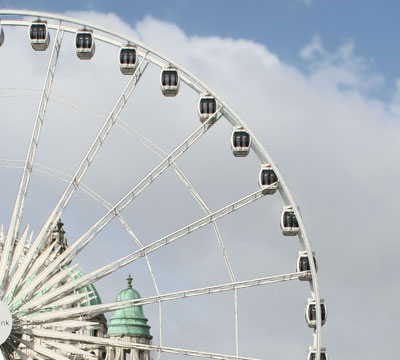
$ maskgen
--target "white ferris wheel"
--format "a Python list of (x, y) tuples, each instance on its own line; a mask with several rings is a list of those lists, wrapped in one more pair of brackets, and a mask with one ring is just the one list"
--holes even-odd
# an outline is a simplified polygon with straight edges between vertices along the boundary
[[(329, 359), (321, 342), (321, 328), (327, 317), (326, 307), (319, 293), (316, 256), (311, 248), (300, 212), (279, 169), (246, 124), (218, 95), (180, 65), (138, 41), (96, 25), (64, 16), (31, 11), (1, 10), (0, 61), (2, 68), (0, 91), (1, 110), (0, 162), (2, 177), (2, 215), (0, 271), (0, 328), (1, 354), (4, 359), (192, 359), (200, 357), (214, 359), (261, 359), (281, 354), (282, 358), (291, 358), (296, 332), (311, 334), (308, 344), (304, 344), (304, 358), (310, 360)], [(86, 329), (96, 329), (98, 317), (133, 308), (143, 308), (152, 328), (152, 342), (104, 335)], [(115, 284), (131, 271), (135, 289), (148, 296), (115, 300), (115, 291), (122, 283)], [(61, 218), (69, 241), (68, 245), (54, 234), (64, 235)], [(90, 302), (96, 297), (95, 284), (104, 302)], [(277, 343), (272, 336), (275, 331), (283, 341)], [(100, 353), (89, 350), (93, 348), (109, 349)]]

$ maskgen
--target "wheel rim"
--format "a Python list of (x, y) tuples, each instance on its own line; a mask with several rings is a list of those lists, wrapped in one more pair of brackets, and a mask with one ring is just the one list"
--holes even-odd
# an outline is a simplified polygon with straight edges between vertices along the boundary
[[(127, 99), (140, 79), (148, 64), (157, 65), (160, 69), (170, 66), (178, 69), (181, 81), (198, 94), (210, 94), (216, 98), (219, 108), (216, 114), (203, 125), (198, 127), (196, 131), (180, 145), (170, 155), (150, 177), (145, 179), (151, 182), (163, 171), (169, 167), (173, 160), (188, 148), (188, 143), (194, 142), (209, 130), (214, 119), (218, 118), (225, 119), (234, 127), (240, 127), (247, 130), (251, 138), (251, 151), (256, 154), (261, 164), (267, 163), (272, 166), (279, 180), (278, 189), (283, 200), (284, 205), (292, 208), (299, 223), (299, 231), (298, 236), (302, 251), (308, 253), (312, 277), (310, 282), (311, 294), (315, 299), (317, 311), (317, 316), (314, 345), (319, 353), (321, 344), (321, 337), (320, 298), (316, 271), (312, 256), (312, 252), (303, 222), (297, 206), (279, 170), (255, 136), (233, 110), (215, 93), (182, 67), (155, 51), (136, 41), (95, 25), (56, 15), (35, 12), (13, 11), (1, 11), (2, 26), (4, 30), (9, 26), (18, 26), (27, 27), (37, 18), (46, 19), (52, 36), (50, 47), (53, 46), (46, 78), (51, 80), (46, 81), (39, 100), (47, 104), (47, 98), (51, 90), (52, 80), (52, 71), (56, 69), (58, 54), (58, 43), (60, 48), (63, 35), (69, 33), (74, 33), (82, 27), (93, 29), (94, 40), (99, 41), (118, 48), (127, 43), (131, 43), (137, 46), (139, 56), (141, 60), (136, 73), (129, 81), (114, 107), (107, 115), (108, 123), (101, 134), (106, 138), (124, 106)], [(9, 252), (11, 256), (16, 255), (13, 246), (13, 240), (19, 235), (20, 219), (24, 205), (24, 200), (17, 200), (8, 233), (6, 237), (3, 254)], [(71, 190), (65, 196), (56, 210), (43, 228), (32, 248), (40, 249), (43, 236), (53, 227), (61, 214), (64, 206), (75, 191), (74, 183), (70, 183)], [(4, 271), (5, 276), (1, 279), (5, 293), (3, 298), (10, 294), (10, 281), (13, 289), (22, 278), (26, 278), (34, 259), (26, 262), (26, 268), (16, 273), (15, 280), (7, 279), (7, 273), (5, 269), (9, 264), (6, 256), (2, 256), (0, 265)], [(25, 166), (25, 182), (21, 181), (20, 199), (28, 187), (30, 175), (30, 165), (35, 163), (35, 141), (31, 141), (31, 146), (28, 150), (28, 166)], [(89, 165), (97, 154), (97, 149), (91, 153), (90, 151), (82, 158), (81, 165), (75, 173), (75, 177), (79, 184), (88, 167), (83, 165), (86, 161)], [(217, 236), (232, 283), (236, 283), (235, 278), (216, 224), (214, 221)], [(253, 194), (235, 205), (247, 204), (261, 197), (260, 191), (256, 190)], [(36, 121), (41, 132), (41, 117), (45, 118), (45, 109), (40, 116), (40, 105)], [(200, 204), (204, 212), (213, 213), (199, 198)], [(183, 177), (185, 175), (178, 168), (174, 169)], [(214, 212), (215, 217), (220, 215), (224, 212)], [(92, 143), (95, 147), (103, 144), (101, 140), (98, 144)], [(238, 355), (238, 341), (236, 341), (236, 355)], [(189, 189), (196, 194), (195, 190), (188, 184)], [(25, 15), (30, 20), (21, 20)], [(238, 290), (234, 290), (236, 300)], [(238, 337), (238, 330), (236, 325), (236, 337)], [(140, 186), (135, 190), (142, 191)], [(237, 309), (237, 299), (234, 305)], [(98, 227), (103, 227), (101, 222)], [(36, 136), (34, 131), (32, 138)], [(82, 244), (86, 239), (82, 238)], [(155, 286), (158, 292), (156, 281)]]

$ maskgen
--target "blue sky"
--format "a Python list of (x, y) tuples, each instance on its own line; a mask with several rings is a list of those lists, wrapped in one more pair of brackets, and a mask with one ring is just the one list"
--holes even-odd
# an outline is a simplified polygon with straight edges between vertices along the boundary
[(389, 96), (395, 78), (400, 77), (399, 63), (400, 59), (396, 35), (399, 29), (397, 16), (399, 8), (398, 2), (394, 0), (383, 1), (359, 0), (350, 1), (342, 0), (331, 1), (327, 0), (276, 0), (262, 1), (250, 0), (245, 3), (239, 0), (200, 1), (180, 0), (164, 1), (160, 0), (146, 1), (111, 1), (101, 0), (79, 1), (16, 0), (18, 1), (1, 1), (0, 6), (4, 8), (25, 8), (53, 12), (60, 12), (74, 10), (94, 10), (104, 12), (114, 12), (126, 22), (133, 25), (147, 15), (176, 24), (184, 30), (187, 35), (215, 36), (250, 39), (264, 44), (282, 60), (307, 70), (298, 55), (300, 49), (316, 35), (320, 35), (325, 48), (332, 51), (347, 41), (353, 41), (358, 55), (367, 60), (373, 71), (384, 75), (389, 89), (379, 89)]

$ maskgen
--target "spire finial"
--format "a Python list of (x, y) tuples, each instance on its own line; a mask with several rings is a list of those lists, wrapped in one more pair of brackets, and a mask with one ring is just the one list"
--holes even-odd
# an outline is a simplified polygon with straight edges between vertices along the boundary
[(132, 288), (132, 281), (133, 279), (129, 273), (128, 279), (127, 277), (128, 286), (126, 287), (131, 288)]

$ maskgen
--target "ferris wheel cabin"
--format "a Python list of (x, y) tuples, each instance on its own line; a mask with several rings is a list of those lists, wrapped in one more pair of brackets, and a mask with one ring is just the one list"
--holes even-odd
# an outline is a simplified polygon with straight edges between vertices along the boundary
[(211, 116), (216, 112), (217, 105), (215, 97), (214, 97), (210, 95), (204, 95), (200, 97), (199, 102), (199, 114), (200, 120), (201, 122), (205, 122)]
[(161, 90), (164, 96), (168, 97), (172, 97), (177, 95), (179, 91), (179, 84), (180, 82), (178, 70), (172, 67), (168, 67), (163, 69), (160, 76), (160, 80)]
[[(308, 360), (316, 360), (316, 348), (314, 347), (310, 347), (309, 352), (307, 359)], [(320, 355), (320, 360), (329, 360), (327, 353), (325, 348), (321, 348)]]
[(119, 59), (120, 69), (123, 75), (130, 75), (134, 74), (135, 71), (137, 66), (137, 50), (135, 46), (127, 45), (122, 47), (121, 47), (119, 51)]
[(299, 229), (299, 225), (294, 211), (292, 207), (290, 206), (284, 206), (283, 209), (281, 216), (281, 227), (282, 231), (285, 236), (293, 236), (298, 234)]
[(46, 21), (38, 20), (33, 22), (32, 22), (30, 26), (29, 27), (29, 31), (28, 31), (31, 42), (32, 48), (37, 51), (43, 51), (47, 49), (50, 42), (50, 35), (48, 30), (47, 23)]
[(75, 35), (75, 40), (76, 52), (78, 57), (83, 60), (88, 60), (92, 58), (94, 54), (95, 50), (95, 45), (93, 36), (93, 32), (92, 30), (84, 29), (80, 29)]
[[(313, 279), (312, 278), (310, 271), (311, 269), (307, 252), (305, 251), (300, 251), (298, 254), (297, 262), (297, 266), (296, 268), (297, 272), (303, 273), (299, 275), (299, 280), (305, 281), (309, 281)], [(315, 254), (313, 251), (313, 257), (314, 265), (316, 270), (318, 269)]]
[(251, 138), (249, 133), (242, 127), (235, 127), (233, 130), (231, 138), (231, 146), (234, 156), (239, 157), (244, 157), (248, 155), (250, 148), (251, 142)]
[(276, 174), (271, 165), (267, 164), (262, 164), (261, 167), (259, 174), (259, 187), (263, 190), (263, 194), (274, 194), (276, 191), (278, 187), (278, 178)]
[[(308, 301), (305, 314), (305, 318), (308, 326), (315, 329), (316, 327), (316, 321), (317, 317), (316, 312), (316, 303), (315, 299), (309, 297)], [(325, 324), (327, 316), (327, 309), (323, 299), (320, 299), (321, 319), (321, 323), (322, 327)]]

